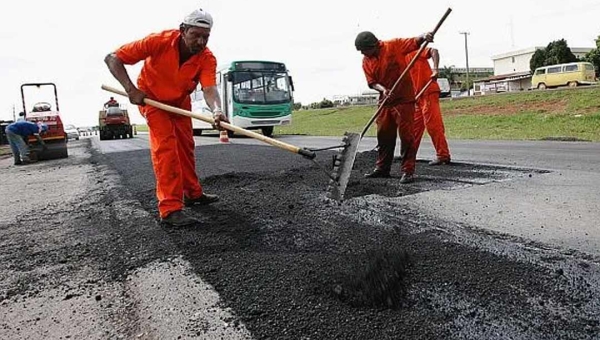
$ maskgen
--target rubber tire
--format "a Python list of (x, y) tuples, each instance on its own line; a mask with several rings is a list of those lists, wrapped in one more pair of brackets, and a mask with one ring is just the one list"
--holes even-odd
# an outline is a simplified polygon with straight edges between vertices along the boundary
[(203, 130), (201, 129), (193, 129), (193, 135), (196, 136), (201, 136), (203, 132)]
[(272, 137), (273, 135), (274, 127), (272, 126), (268, 126), (270, 127), (262, 127), (261, 130), (263, 135), (268, 137)]
[(539, 83), (538, 85), (538, 89), (541, 90), (546, 90), (547, 88), (546, 84), (544, 83)]
[(577, 87), (579, 85), (577, 81), (571, 81), (570, 83), (569, 81), (567, 85), (572, 88)]

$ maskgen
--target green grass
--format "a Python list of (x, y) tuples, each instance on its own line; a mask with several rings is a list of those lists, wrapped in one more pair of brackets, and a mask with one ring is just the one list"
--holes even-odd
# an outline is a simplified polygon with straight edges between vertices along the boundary
[(148, 126), (144, 124), (136, 124), (136, 128), (137, 132), (148, 132)]
[[(464, 99), (442, 100), (441, 106), (445, 124), (447, 137), (453, 139), (486, 139), (535, 140), (549, 138), (562, 138), (600, 141), (600, 87), (582, 89), (550, 91), (531, 91), (498, 95), (490, 95)], [(347, 131), (360, 132), (377, 108), (371, 106), (299, 111), (294, 112), (292, 125), (287, 127), (277, 127), (275, 134), (289, 134), (335, 136), (341, 136)], [(372, 127), (367, 135), (374, 136), (376, 128)]]
[(525, 112), (514, 115), (506, 116), (474, 115), (464, 115), (445, 118), (445, 125), (448, 139), (483, 139), (506, 140), (538, 140), (550, 138), (600, 141), (600, 113), (593, 114), (577, 117), (568, 114), (558, 115), (545, 115), (537, 113)]

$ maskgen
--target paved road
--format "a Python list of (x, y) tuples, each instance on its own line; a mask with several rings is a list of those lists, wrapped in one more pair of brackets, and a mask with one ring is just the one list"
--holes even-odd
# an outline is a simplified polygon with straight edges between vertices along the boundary
[[(202, 219), (202, 227), (173, 231), (158, 226), (147, 136), (140, 134), (136, 139), (100, 142), (97, 137), (69, 143), (70, 158), (15, 168), (7, 158), (0, 161), (1, 188), (0, 215), (0, 339), (122, 338), (151, 339), (176, 338), (233, 339), (267, 338), (488, 339), (597, 339), (600, 329), (598, 319), (600, 267), (598, 227), (599, 177), (598, 144), (586, 143), (489, 142), (451, 141), (456, 162), (494, 163), (520, 170), (462, 165), (440, 169), (418, 163), (419, 181), (408, 187), (391, 180), (362, 181), (359, 174), (370, 167), (373, 154), (358, 158), (353, 199), (340, 207), (326, 205), (318, 198), (326, 181), (315, 168), (302, 167), (303, 158), (280, 151), (239, 145), (258, 143), (248, 138), (234, 138), (230, 146), (215, 145), (197, 149), (198, 167), (207, 190), (220, 193), (224, 200), (215, 206), (193, 211)], [(377, 308), (353, 308), (345, 299), (363, 296), (346, 277), (361, 279), (352, 263), (364, 263), (366, 250), (383, 248), (392, 252), (397, 260), (402, 250), (414, 256), (410, 271), (409, 307), (394, 311)], [(335, 144), (339, 138), (282, 137), (289, 143), (313, 147)], [(483, 174), (487, 181), (454, 181), (452, 172), (460, 172), (465, 179)], [(196, 138), (199, 145), (218, 144), (216, 137)], [(425, 142), (420, 158), (429, 158), (433, 152)], [(384, 270), (377, 278), (398, 277), (398, 272)], [(361, 150), (373, 149), (374, 139), (365, 139)], [(445, 178), (435, 178), (434, 172), (446, 173)]]
[[(600, 172), (600, 143), (580, 142), (534, 141), (492, 141), (470, 140), (451, 140), (449, 142), (454, 161), (467, 162), (486, 163), (510, 166), (533, 167), (537, 168), (578, 170)], [(148, 149), (148, 134), (138, 134), (135, 139), (125, 140), (104, 141), (96, 144), (104, 153), (119, 152), (144, 149)], [(341, 138), (335, 137), (289, 136), (279, 136), (275, 138), (297, 146), (312, 148), (319, 148), (337, 145), (341, 143)], [(217, 135), (209, 135), (195, 138), (197, 146), (208, 145), (220, 143)], [(251, 145), (260, 145), (265, 143), (250, 138), (242, 137), (235, 137), (229, 140), (232, 144)], [(430, 143), (424, 141), (419, 152), (419, 158), (430, 158), (435, 154)], [(377, 144), (375, 138), (366, 137), (361, 142), (360, 151), (366, 151), (374, 149)]]
[[(450, 146), (454, 161), (459, 162), (548, 170), (549, 173), (528, 178), (482, 186), (468, 187), (457, 190), (432, 191), (398, 199), (410, 202), (425, 213), (459, 223), (464, 223), (542, 242), (555, 246), (566, 247), (600, 256), (600, 230), (597, 226), (600, 219), (600, 143), (544, 141), (492, 141), (450, 140)], [(147, 135), (141, 134), (131, 140), (102, 141), (94, 140), (96, 146), (105, 153), (144, 149), (148, 148)], [(309, 148), (320, 148), (339, 144), (342, 139), (333, 137), (281, 136), (277, 138), (288, 143)], [(434, 153), (430, 142), (424, 141), (418, 155), (419, 159), (431, 159)], [(242, 137), (233, 137), (229, 143), (236, 145), (258, 145), (263, 143), (253, 139)], [(219, 143), (216, 134), (194, 138), (199, 146)], [(360, 151), (367, 151), (376, 148), (375, 138), (366, 138), (361, 142)]]

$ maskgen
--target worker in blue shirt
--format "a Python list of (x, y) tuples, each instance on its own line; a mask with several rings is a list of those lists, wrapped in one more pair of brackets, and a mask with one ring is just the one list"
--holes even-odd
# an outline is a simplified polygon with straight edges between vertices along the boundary
[(35, 136), (38, 141), (42, 146), (45, 151), (47, 148), (40, 135), (42, 133), (48, 131), (48, 125), (41, 123), (39, 124), (23, 120), (12, 123), (7, 126), (5, 130), (7, 139), (10, 145), (14, 158), (14, 165), (20, 165), (33, 163), (29, 155), (29, 148), (27, 142), (28, 137), (32, 135)]

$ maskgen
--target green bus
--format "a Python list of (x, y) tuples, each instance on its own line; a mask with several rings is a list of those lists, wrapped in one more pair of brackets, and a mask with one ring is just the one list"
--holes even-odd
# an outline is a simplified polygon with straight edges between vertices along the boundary
[[(232, 124), (245, 129), (254, 130), (260, 129), (265, 136), (272, 136), (274, 126), (285, 125), (290, 125), (292, 120), (293, 98), (294, 87), (292, 78), (284, 63), (271, 61), (234, 61), (218, 69), (217, 76), (217, 85), (223, 104), (223, 110)], [(212, 116), (205, 102), (200, 86), (192, 95), (192, 111)], [(212, 130), (212, 126), (202, 121), (193, 119), (194, 135), (201, 135), (203, 130)]]

